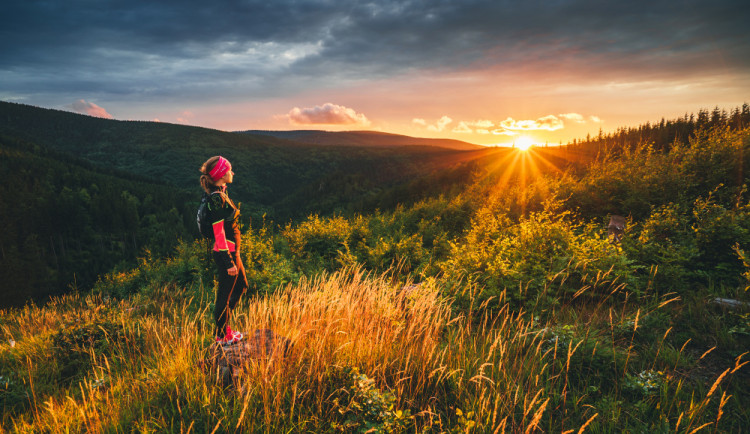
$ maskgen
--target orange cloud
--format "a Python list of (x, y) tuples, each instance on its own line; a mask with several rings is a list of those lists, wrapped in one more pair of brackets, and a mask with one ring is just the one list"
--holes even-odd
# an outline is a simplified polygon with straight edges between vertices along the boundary
[(92, 116), (97, 117), (109, 119), (113, 119), (113, 116), (110, 114), (103, 108), (93, 103), (80, 99), (69, 106), (72, 110), (78, 113)]
[(454, 121), (449, 117), (447, 116), (442, 116), (437, 122), (435, 125), (429, 125), (428, 128), (429, 130), (439, 132), (444, 130), (447, 126), (448, 125)]
[(453, 129), (452, 132), (457, 133), (472, 133), (473, 131), (466, 122), (463, 121), (458, 124), (458, 126)]
[(349, 125), (353, 124), (365, 126), (369, 126), (371, 123), (364, 114), (358, 113), (353, 109), (330, 103), (323, 104), (325, 105), (302, 109), (295, 107), (286, 115), (291, 124), (304, 125), (313, 125), (317, 124), (332, 125)]
[(576, 113), (568, 113), (564, 114), (560, 114), (559, 116), (565, 119), (573, 121), (577, 123), (585, 123), (585, 119), (583, 115)]
[(529, 130), (544, 130), (553, 131), (564, 128), (564, 126), (562, 121), (554, 115), (549, 115), (533, 120), (515, 120), (510, 117), (500, 123), (500, 125), (503, 129), (515, 131), (520, 130), (526, 131)]
[[(453, 119), (448, 116), (444, 115), (433, 124), (427, 124), (427, 121), (421, 118), (414, 118), (412, 121), (413, 124), (419, 125), (427, 128), (427, 130), (435, 132), (440, 132), (444, 131), (447, 126), (453, 122)], [(463, 127), (460, 125), (454, 129), (454, 133), (458, 129)]]
[[(565, 122), (567, 121), (579, 124), (584, 124), (589, 121), (594, 122), (603, 122), (596, 116), (585, 116), (581, 114), (572, 112), (555, 115), (552, 114), (535, 119), (519, 120), (509, 117), (498, 123), (488, 120), (481, 119), (470, 121), (459, 121), (457, 125), (451, 129), (451, 133), (461, 134), (502, 135), (515, 136), (525, 131), (543, 130), (550, 131), (555, 131), (565, 128)], [(448, 116), (443, 116), (434, 124), (430, 124), (425, 120), (421, 118), (416, 118), (412, 119), (412, 123), (426, 128), (430, 131), (437, 132), (445, 130), (447, 126), (454, 121)]]

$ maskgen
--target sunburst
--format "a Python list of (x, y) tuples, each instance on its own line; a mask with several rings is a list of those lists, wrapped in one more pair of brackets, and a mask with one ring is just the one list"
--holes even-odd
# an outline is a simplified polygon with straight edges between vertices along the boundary
[(518, 149), (522, 151), (526, 151), (534, 145), (534, 140), (527, 136), (521, 136), (514, 141), (514, 146)]

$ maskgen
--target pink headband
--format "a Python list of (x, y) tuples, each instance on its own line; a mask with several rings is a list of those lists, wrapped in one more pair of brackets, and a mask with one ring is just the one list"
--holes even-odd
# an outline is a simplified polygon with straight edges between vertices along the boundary
[(211, 177), (214, 182), (222, 178), (227, 172), (231, 170), (231, 165), (228, 160), (220, 156), (216, 164), (213, 169), (209, 172), (209, 176)]

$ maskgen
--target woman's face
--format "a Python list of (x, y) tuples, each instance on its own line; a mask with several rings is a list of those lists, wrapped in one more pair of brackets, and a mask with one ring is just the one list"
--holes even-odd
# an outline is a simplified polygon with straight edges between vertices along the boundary
[(234, 175), (234, 174), (233, 170), (230, 169), (223, 177), (221, 180), (226, 184), (228, 184), (232, 183)]

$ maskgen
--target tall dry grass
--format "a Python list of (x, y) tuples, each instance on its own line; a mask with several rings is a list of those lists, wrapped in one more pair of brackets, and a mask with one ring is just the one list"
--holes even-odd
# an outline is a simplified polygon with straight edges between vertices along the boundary
[[(511, 311), (506, 304), (492, 315), (455, 312), (434, 279), (418, 285), (403, 285), (387, 275), (371, 275), (357, 267), (336, 273), (302, 280), (265, 297), (245, 299), (234, 314), (233, 327), (248, 332), (268, 328), (292, 341), (292, 352), (284, 359), (248, 359), (232, 390), (224, 390), (200, 366), (211, 344), (210, 294), (198, 288), (163, 287), (148, 299), (142, 297), (119, 303), (95, 297), (67, 297), (43, 308), (29, 307), (13, 315), (3, 312), (3, 331), (17, 340), (15, 348), (2, 347), (4, 361), (11, 350), (28, 396), (28, 407), (2, 416), (3, 427), (18, 432), (339, 432), (342, 426), (366, 431), (368, 418), (353, 402), (356, 386), (346, 372), (352, 367), (374, 380), (374, 396), (394, 395), (393, 414), (410, 414), (407, 424), (398, 426), (408, 431), (443, 432), (548, 432), (617, 431), (620, 418), (625, 418), (617, 403), (626, 392), (622, 386), (628, 375), (628, 364), (653, 365), (653, 360), (639, 360), (626, 344), (626, 363), (618, 363), (614, 341), (600, 340), (599, 330), (628, 329), (628, 309), (612, 310), (602, 303), (576, 306), (582, 313), (563, 325), (552, 320), (542, 323), (532, 314)], [(70, 321), (105, 321), (114, 321), (122, 326), (125, 336), (111, 343), (111, 352), (91, 353), (91, 366), (77, 383), (63, 384), (54, 376), (56, 360), (50, 357), (50, 336)], [(728, 396), (719, 388), (745, 363), (739, 357), (734, 368), (721, 374), (708, 392), (687, 402), (680, 397), (682, 381), (666, 378), (654, 398), (644, 399), (661, 409), (650, 426), (683, 431), (718, 427)], [(637, 313), (633, 335), (643, 313)], [(475, 312), (483, 312), (483, 306), (473, 306)]]

